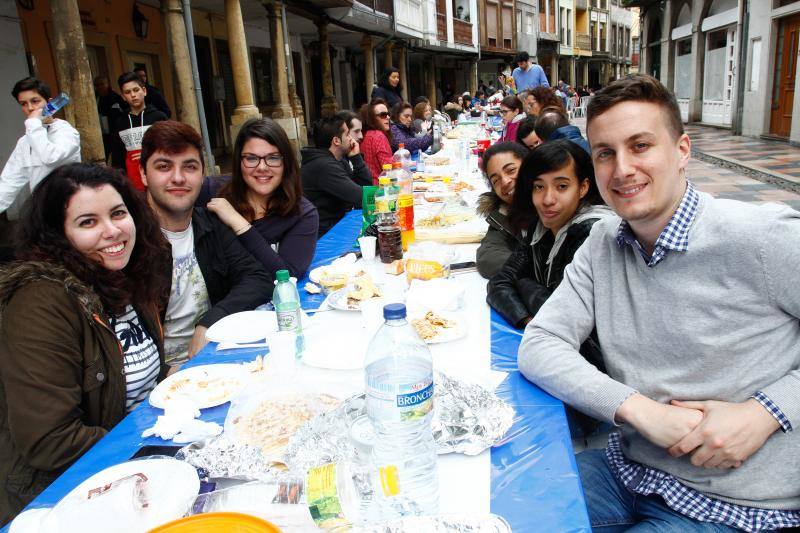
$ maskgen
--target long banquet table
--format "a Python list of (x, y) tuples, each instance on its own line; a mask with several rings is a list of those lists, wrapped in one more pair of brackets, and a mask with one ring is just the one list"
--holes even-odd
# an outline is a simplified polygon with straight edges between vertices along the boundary
[[(484, 309), (490, 318), (489, 345), (470, 349), (489, 350), (491, 369), (509, 373), (495, 392), (516, 410), (515, 422), (501, 444), (468, 461), (440, 456), (441, 506), (449, 511), (492, 512), (505, 518), (516, 532), (591, 531), (562, 403), (526, 380), (516, 369), (516, 355), (522, 333), (508, 325), (499, 315)], [(145, 401), (57, 479), (30, 504), (27, 508), (51, 507), (74, 487), (95, 473), (130, 458), (143, 446), (172, 444), (155, 437), (141, 438), (142, 431), (154, 424), (161, 411)], [(353, 248), (361, 223), (361, 211), (352, 211), (318, 242), (312, 268), (326, 264)], [(248, 361), (265, 352), (264, 348), (216, 352), (213, 342), (184, 366), (217, 363), (234, 363)], [(475, 488), (452, 482), (464, 468), (473, 474), (488, 475), (488, 497), (477, 483)], [(223, 424), (229, 404), (202, 410), (201, 419)], [(304, 309), (316, 308), (322, 300), (321, 296), (307, 294), (301, 289), (306, 280), (299, 280)], [(483, 299), (483, 294), (471, 294), (472, 298)]]

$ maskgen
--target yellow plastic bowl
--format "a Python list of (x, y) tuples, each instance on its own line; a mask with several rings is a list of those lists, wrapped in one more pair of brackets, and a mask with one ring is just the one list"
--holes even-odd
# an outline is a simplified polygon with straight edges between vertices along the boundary
[(218, 533), (282, 533), (278, 527), (265, 520), (246, 514), (230, 512), (217, 512), (190, 516), (173, 521), (150, 530), (150, 533), (205, 533), (211, 531)]

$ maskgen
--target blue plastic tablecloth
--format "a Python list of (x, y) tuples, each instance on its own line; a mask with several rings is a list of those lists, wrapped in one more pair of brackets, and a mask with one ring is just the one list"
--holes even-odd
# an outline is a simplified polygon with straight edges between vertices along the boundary
[[(491, 320), (492, 369), (509, 372), (508, 378), (497, 388), (497, 393), (517, 411), (517, 417), (503, 444), (491, 449), (491, 511), (507, 519), (515, 532), (591, 531), (562, 403), (526, 380), (516, 369), (516, 355), (522, 332), (512, 328), (492, 310)], [(143, 446), (172, 444), (155, 437), (141, 439), (141, 432), (153, 425), (161, 411), (143, 402), (34, 500), (27, 508), (51, 507), (77, 485), (92, 475), (110, 466), (127, 460)], [(340, 255), (355, 249), (361, 222), (361, 211), (352, 211), (319, 241), (311, 268), (327, 264)], [(252, 360), (266, 349), (247, 349), (217, 354), (213, 342), (184, 366), (193, 366), (211, 363), (235, 363)], [(228, 404), (202, 411), (202, 420), (223, 423), (228, 409)], [(304, 308), (317, 308), (324, 298), (301, 291)]]

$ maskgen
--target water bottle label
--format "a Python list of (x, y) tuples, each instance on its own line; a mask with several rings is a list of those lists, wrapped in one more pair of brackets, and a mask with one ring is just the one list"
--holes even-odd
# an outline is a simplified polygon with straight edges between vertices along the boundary
[(300, 323), (299, 320), (299, 311), (295, 310), (295, 311), (276, 311), (277, 317), (278, 327), (280, 331), (293, 331), (298, 329)]
[[(390, 403), (399, 415), (399, 421), (415, 421), (425, 417), (432, 410), (434, 389), (432, 374), (424, 380), (412, 385), (401, 384), (396, 388), (389, 385), (375, 383), (369, 380), (367, 384), (367, 393), (373, 397)], [(397, 414), (392, 416), (397, 420)]]
[(306, 484), (306, 496), (308, 508), (312, 518), (317, 526), (322, 529), (328, 530), (340, 527), (347, 527), (351, 525), (344, 515), (336, 484), (336, 463), (330, 463), (319, 467), (311, 468), (307, 471)]

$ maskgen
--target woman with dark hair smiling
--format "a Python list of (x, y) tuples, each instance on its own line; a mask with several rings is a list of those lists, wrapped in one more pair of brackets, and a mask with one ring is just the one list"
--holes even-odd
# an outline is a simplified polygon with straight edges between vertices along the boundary
[(519, 170), (509, 220), (511, 227), (520, 232), (527, 228), (529, 237), (524, 244), (520, 244), (506, 262), (498, 274), (492, 277), (488, 285), (487, 302), (495, 309), (514, 327), (521, 328), (529, 322), (562, 280), (564, 268), (570, 263), (575, 252), (588, 236), (592, 225), (601, 218), (613, 213), (605, 206), (598, 192), (591, 160), (584, 150), (569, 141), (559, 140), (543, 144), (532, 151), (524, 160)]
[(525, 119), (526, 115), (523, 111), (522, 103), (517, 96), (512, 95), (504, 98), (500, 103), (500, 110), (502, 122), (504, 126), (503, 132), (498, 142), (512, 142), (516, 141), (516, 133), (521, 121)]
[[(424, 151), (431, 146), (433, 142), (433, 138), (431, 134), (427, 133), (421, 136), (416, 136), (412, 125), (413, 121), (412, 106), (406, 102), (402, 102), (392, 108), (392, 122), (391, 127), (392, 143), (391, 148), (395, 151), (399, 148), (399, 144), (403, 144), (406, 149), (413, 153), (420, 149)], [(429, 104), (420, 103), (424, 106)]]
[(386, 100), (376, 99), (363, 106), (360, 111), (364, 134), (363, 140), (360, 147), (361, 153), (373, 177), (373, 182), (377, 185), (379, 175), (381, 174), (383, 165), (392, 163), (392, 151), (391, 147), (392, 137), (390, 129), (390, 115)]
[(207, 206), (238, 236), (241, 243), (274, 276), (278, 270), (286, 269), (297, 278), (303, 277), (309, 266), (315, 250), (319, 221), (317, 209), (303, 195), (298, 159), (285, 132), (277, 123), (269, 119), (254, 119), (244, 123), (235, 140), (232, 180), (219, 191), (219, 198), (212, 199)]
[(479, 272), (484, 278), (490, 278), (499, 272), (501, 268), (520, 242), (522, 237), (521, 232), (511, 227), (507, 217), (514, 195), (518, 171), (528, 151), (523, 145), (513, 142), (502, 142), (491, 146), (484, 154), (482, 161), (485, 178), (492, 189), (480, 196), (477, 210), (479, 214), (485, 217), (489, 227), (476, 252), (476, 265)]
[(20, 260), (0, 270), (0, 308), (3, 312), (0, 333), (0, 485), (0, 524), (9, 520), (146, 398), (166, 372), (159, 312), (168, 297), (172, 261), (169, 247), (150, 208), (120, 172), (104, 167), (76, 163), (56, 168), (33, 192), (27, 213), (21, 223)]
[(388, 109), (390, 109), (395, 105), (403, 101), (402, 93), (402, 89), (399, 69), (393, 66), (386, 68), (383, 72), (378, 84), (373, 88), (370, 99), (372, 100), (381, 99), (386, 103)]

